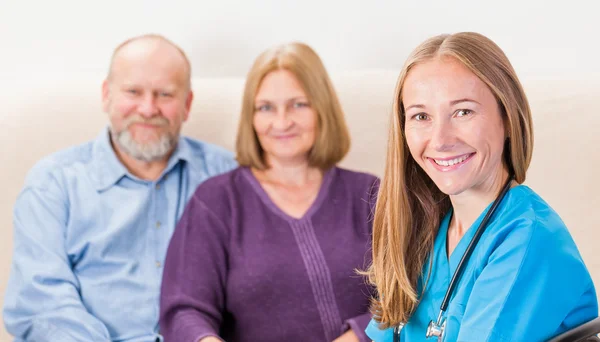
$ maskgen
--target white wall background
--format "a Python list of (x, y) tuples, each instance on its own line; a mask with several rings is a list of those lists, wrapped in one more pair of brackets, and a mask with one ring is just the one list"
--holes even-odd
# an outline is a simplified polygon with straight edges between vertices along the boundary
[(301, 40), (312, 45), (324, 59), (331, 72), (369, 68), (399, 69), (409, 51), (425, 38), (439, 33), (472, 30), (488, 35), (504, 49), (520, 75), (553, 78), (576, 74), (580, 79), (600, 75), (598, 36), (600, 32), (597, 14), (600, 4), (598, 0), (551, 1), (533, 0), (474, 1), (326, 0), (239, 0), (197, 1), (119, 0), (88, 1), (74, 0), (35, 1), (0, 0), (0, 72), (2, 82), (52, 81), (56, 77), (65, 77), (74, 74), (105, 72), (111, 51), (115, 45), (133, 35), (150, 32), (162, 33), (181, 45), (189, 54), (194, 66), (194, 76), (214, 77), (243, 76), (258, 53), (272, 44), (292, 40)]
[[(412, 48), (429, 36), (468, 30), (483, 33), (498, 43), (507, 54), (521, 78), (531, 80), (566, 80), (584, 83), (600, 79), (600, 18), (600, 1), (544, 1), (540, 0), (500, 1), (415, 1), (305, 0), (301, 1), (281, 0), (194, 0), (185, 1), (129, 0), (78, 1), (74, 0), (34, 1), (0, 0), (0, 135), (19, 111), (1, 110), (5, 99), (17, 97), (26, 101), (37, 101), (28, 96), (28, 89), (50, 86), (58, 80), (89, 78), (101, 80), (107, 68), (112, 49), (120, 42), (134, 35), (152, 32), (163, 34), (182, 46), (192, 61), (194, 77), (218, 78), (243, 77), (258, 53), (271, 45), (292, 40), (304, 41), (314, 47), (332, 75), (357, 71), (381, 69), (398, 71)], [(0, 341), (9, 341), (8, 335), (0, 327)], [(10, 258), (10, 250), (2, 250), (0, 258)], [(13, 146), (0, 146), (0, 152), (9, 149)], [(0, 181), (3, 169), (11, 165), (1, 165)], [(4, 231), (10, 231), (13, 227), (0, 227)], [(565, 119), (577, 113), (565, 113)], [(11, 245), (0, 241), (0, 247)]]

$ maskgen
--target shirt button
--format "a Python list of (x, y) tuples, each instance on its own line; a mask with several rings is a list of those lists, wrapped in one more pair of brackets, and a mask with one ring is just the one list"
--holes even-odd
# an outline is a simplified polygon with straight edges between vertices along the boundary
[(160, 189), (160, 184), (156, 184), (155, 188), (158, 190)]
[(161, 267), (161, 263), (158, 261), (156, 261), (156, 267), (159, 268)]
[(157, 229), (161, 227), (161, 222), (159, 221), (156, 222), (156, 227)]

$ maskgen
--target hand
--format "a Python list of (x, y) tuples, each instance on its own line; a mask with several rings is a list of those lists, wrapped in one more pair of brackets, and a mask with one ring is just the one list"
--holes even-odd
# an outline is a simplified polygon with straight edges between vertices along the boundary
[(360, 342), (359, 338), (358, 337), (353, 331), (354, 330), (350, 329), (333, 341), (334, 342)]
[(208, 336), (199, 340), (198, 342), (222, 342), (222, 340), (213, 336)]

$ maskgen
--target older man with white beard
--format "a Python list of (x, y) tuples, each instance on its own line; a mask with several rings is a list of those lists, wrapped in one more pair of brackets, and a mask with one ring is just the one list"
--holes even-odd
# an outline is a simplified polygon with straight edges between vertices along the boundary
[(191, 73), (190, 63), (182, 50), (163, 36), (145, 35), (130, 39), (115, 49), (108, 76), (102, 86), (102, 101), (111, 123), (95, 140), (51, 155), (38, 162), (29, 173), (15, 206), (14, 217), (14, 255), (4, 308), (4, 324), (17, 341), (104, 341), (153, 342), (162, 340), (158, 323), (160, 283), (163, 263), (170, 238), (189, 198), (200, 183), (209, 177), (228, 171), (236, 166), (233, 155), (224, 149), (203, 142), (180, 136), (181, 127), (188, 117), (193, 97), (190, 83)]

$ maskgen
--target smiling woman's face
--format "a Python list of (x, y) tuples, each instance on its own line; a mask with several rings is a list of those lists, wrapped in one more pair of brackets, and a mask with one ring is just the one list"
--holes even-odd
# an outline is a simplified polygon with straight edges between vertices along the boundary
[(460, 62), (450, 57), (441, 57), (416, 65), (409, 71), (402, 90), (402, 101), (405, 112), (405, 135), (411, 155), (442, 192), (449, 195), (456, 195), (470, 191), (485, 191), (494, 189), (506, 179), (507, 172), (503, 163), (503, 150), (506, 137), (504, 124), (497, 101), (488, 86)]
[(255, 111), (253, 121), (253, 125), (261, 146), (265, 153), (265, 159), (268, 163), (276, 160), (280, 163), (298, 162), (302, 163), (308, 160), (308, 155), (314, 144), (316, 137), (317, 117), (305, 92), (292, 72), (285, 70), (275, 70), (266, 75), (261, 83), (255, 98)]

